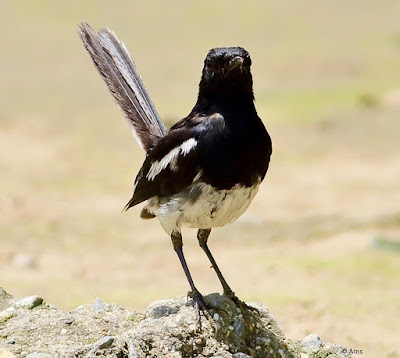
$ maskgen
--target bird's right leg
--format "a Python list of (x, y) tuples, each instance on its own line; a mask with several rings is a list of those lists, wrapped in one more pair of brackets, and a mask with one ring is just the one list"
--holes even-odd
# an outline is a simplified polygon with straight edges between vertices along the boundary
[(182, 246), (183, 248), (183, 243), (181, 233), (177, 231), (172, 231), (171, 238), (174, 249), (177, 254), (182, 266), (192, 291), (188, 292), (188, 296), (192, 298), (196, 308), (196, 313), (198, 317), (198, 321), (200, 318), (200, 310), (204, 310), (207, 309), (207, 305), (205, 303), (201, 294), (195, 286), (189, 270), (184, 256)]

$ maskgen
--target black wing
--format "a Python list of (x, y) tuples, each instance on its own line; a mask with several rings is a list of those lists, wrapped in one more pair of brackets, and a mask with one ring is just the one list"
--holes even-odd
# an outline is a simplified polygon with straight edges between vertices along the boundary
[(165, 137), (161, 138), (153, 150), (149, 152), (136, 178), (134, 192), (133, 196), (124, 209), (126, 210), (154, 196), (163, 197), (173, 195), (183, 190), (191, 185), (193, 180), (200, 171), (198, 159), (198, 152), (197, 148), (199, 141), (199, 135), (192, 128), (182, 127), (171, 131)]
[(263, 179), (267, 170), (271, 151), (271, 144), (270, 139), (259, 117), (254, 118), (241, 127), (236, 127), (236, 124), (226, 120), (222, 114), (215, 113), (211, 115), (194, 115), (179, 122), (171, 128), (170, 132), (158, 142), (154, 149), (150, 151), (136, 179), (134, 193), (132, 198), (125, 207), (125, 210), (152, 197), (168, 197), (184, 190), (191, 186), (195, 179), (211, 185), (218, 190), (230, 189), (236, 185), (249, 187)]

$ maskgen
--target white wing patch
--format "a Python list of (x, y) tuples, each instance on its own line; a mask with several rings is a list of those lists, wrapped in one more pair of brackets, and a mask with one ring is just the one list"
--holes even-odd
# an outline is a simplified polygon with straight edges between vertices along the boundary
[(184, 156), (188, 153), (197, 145), (197, 141), (193, 138), (190, 139), (182, 143), (180, 146), (183, 156)]
[(197, 144), (197, 142), (194, 138), (190, 138), (177, 147), (173, 149), (160, 160), (158, 161), (154, 161), (145, 177), (149, 180), (152, 180), (163, 170), (176, 158), (181, 154), (184, 156), (188, 154)]

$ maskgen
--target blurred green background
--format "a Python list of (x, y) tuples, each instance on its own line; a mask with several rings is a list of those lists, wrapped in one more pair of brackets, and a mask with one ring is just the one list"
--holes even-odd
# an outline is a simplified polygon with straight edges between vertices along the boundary
[[(195, 102), (204, 57), (211, 47), (243, 45), (251, 54), (257, 110), (273, 137), (274, 155), (265, 183), (248, 211), (234, 224), (212, 231), (210, 246), (230, 285), (242, 299), (263, 302), (290, 336), (300, 338), (315, 331), (325, 340), (364, 350), (363, 357), (399, 357), (398, 320), (400, 313), (400, 258), (397, 250), (400, 233), (400, 43), (400, 1), (378, 1), (200, 1), (43, 1), (1, 0), (0, 7), (0, 285), (16, 296), (38, 294), (61, 308), (72, 308), (98, 297), (140, 310), (156, 299), (185, 294), (188, 286), (168, 238), (156, 221), (140, 221), (138, 208), (122, 215), (121, 210), (130, 197), (133, 181), (144, 157), (76, 35), (76, 25), (85, 20), (94, 28), (109, 26), (127, 46), (162, 117), (170, 125), (188, 114)], [(220, 290), (217, 279), (196, 242), (194, 229), (184, 231), (185, 251), (197, 285), (204, 294)]]

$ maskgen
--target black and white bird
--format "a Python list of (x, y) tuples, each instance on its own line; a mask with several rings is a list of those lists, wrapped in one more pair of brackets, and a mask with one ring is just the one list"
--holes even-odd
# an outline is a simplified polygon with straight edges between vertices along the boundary
[(131, 126), (136, 141), (146, 152), (146, 157), (134, 183), (133, 195), (124, 210), (146, 201), (140, 216), (145, 219), (157, 217), (166, 233), (170, 236), (175, 250), (180, 260), (191, 289), (190, 294), (198, 310), (205, 308), (203, 297), (195, 286), (183, 255), (181, 230), (182, 226), (198, 229), (197, 237), (200, 245), (208, 257), (223, 287), (223, 292), (237, 304), (241, 303), (223, 277), (206, 243), (213, 227), (221, 227), (234, 221), (244, 213), (255, 196), (268, 169), (272, 148), (270, 137), (255, 109), (252, 76), (250, 71), (251, 60), (248, 52), (240, 47), (213, 48), (209, 51), (204, 62), (197, 101), (190, 114), (167, 130), (153, 104), (136, 67), (123, 43), (108, 29), (102, 29), (98, 32), (93, 31), (87, 23), (81, 23), (78, 32), (95, 65)]

